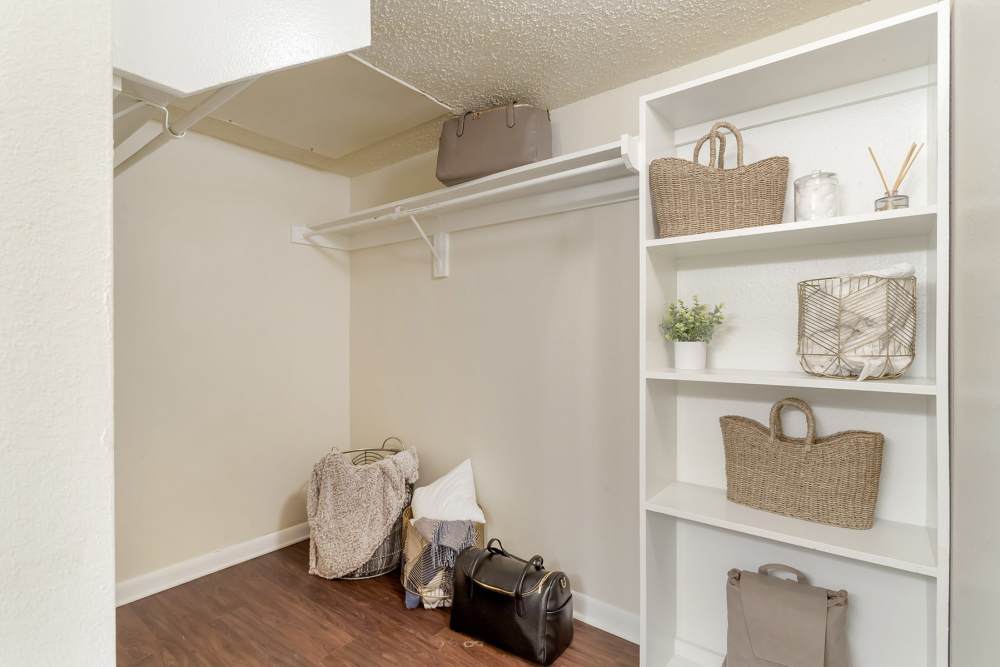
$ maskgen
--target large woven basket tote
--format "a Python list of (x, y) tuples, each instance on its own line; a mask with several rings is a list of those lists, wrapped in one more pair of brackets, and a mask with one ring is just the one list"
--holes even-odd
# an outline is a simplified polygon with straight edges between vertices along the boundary
[[(862, 431), (847, 431), (817, 438), (814, 412), (806, 402), (796, 398), (786, 398), (775, 403), (771, 410), (769, 428), (751, 419), (739, 416), (724, 416), (720, 420), (724, 444), (728, 499), (755, 508), (825, 524), (856, 529), (872, 528), (879, 487), (884, 438), (881, 433)], [(781, 423), (781, 412), (784, 407), (794, 407), (804, 412), (807, 420), (807, 433), (804, 439), (784, 436)]]
[[(789, 158), (780, 156), (771, 157), (745, 166), (743, 138), (738, 129), (728, 122), (718, 122), (695, 145), (692, 161), (672, 157), (653, 160), (649, 167), (650, 190), (658, 237), (669, 237), (781, 223), (783, 214), (789, 167)], [(725, 142), (722, 130), (727, 130), (735, 137), (737, 146), (737, 166), (732, 169), (724, 169)], [(708, 166), (699, 164), (700, 150), (707, 140), (711, 148)]]

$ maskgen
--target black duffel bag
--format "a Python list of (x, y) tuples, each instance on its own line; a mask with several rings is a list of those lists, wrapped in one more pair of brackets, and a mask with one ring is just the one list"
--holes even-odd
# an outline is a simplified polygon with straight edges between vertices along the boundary
[(526, 561), (505, 551), (500, 540), (493, 538), (489, 542), (486, 549), (468, 548), (459, 553), (454, 571), (454, 594), (450, 625), (452, 630), (474, 636), (528, 660), (547, 665), (555, 661), (570, 644), (573, 637), (572, 591), (568, 577), (562, 572), (544, 570), (542, 557), (537, 555)]

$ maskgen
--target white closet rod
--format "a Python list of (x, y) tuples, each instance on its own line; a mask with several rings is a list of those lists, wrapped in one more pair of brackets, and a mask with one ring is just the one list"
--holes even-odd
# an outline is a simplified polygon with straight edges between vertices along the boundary
[(325, 223), (309, 227), (306, 236), (342, 231), (385, 221), (395, 221), (402, 217), (423, 214), (443, 210), (457, 205), (470, 203), (484, 198), (500, 196), (525, 189), (534, 188), (573, 177), (577, 177), (610, 169), (620, 165), (624, 162), (624, 158), (616, 158), (611, 160), (584, 166), (500, 187), (410, 209), (398, 208), (392, 212), (346, 223), (335, 222)]
[(118, 175), (173, 139), (181, 137), (197, 123), (243, 91), (258, 79), (254, 77), (218, 89), (175, 123), (169, 124), (165, 123), (164, 130), (115, 166), (114, 175)]

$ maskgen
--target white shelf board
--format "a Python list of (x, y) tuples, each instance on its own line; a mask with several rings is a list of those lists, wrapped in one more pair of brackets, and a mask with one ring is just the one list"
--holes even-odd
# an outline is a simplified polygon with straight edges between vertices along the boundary
[[(428, 231), (453, 231), (591, 207), (638, 198), (638, 186), (635, 138), (624, 135), (621, 140), (504, 171), (471, 181), (355, 212), (327, 222), (311, 226), (293, 226), (291, 242), (350, 250), (419, 238), (407, 215), (413, 213)], [(465, 215), (462, 220), (442, 224), (440, 218), (455, 213), (494, 205), (503, 209), (506, 203), (506, 209), (495, 215), (477, 216)]]
[(937, 386), (933, 379), (921, 377), (904, 377), (893, 380), (877, 380), (859, 381), (851, 379), (839, 379), (816, 377), (800, 371), (773, 371), (738, 369), (708, 369), (695, 371), (670, 369), (661, 369), (646, 371), (646, 378), (650, 380), (662, 380), (793, 387), (922, 395), (936, 395)]
[(790, 247), (865, 241), (913, 236), (930, 236), (935, 230), (938, 209), (933, 206), (878, 213), (873, 212), (814, 221), (792, 222), (707, 233), (648, 240), (646, 246), (651, 252), (668, 253), (676, 257), (698, 256)]
[(758, 510), (726, 500), (726, 490), (681, 482), (673, 482), (645, 503), (648, 511), (834, 555), (932, 577), (938, 575), (934, 544), (930, 530), (926, 527), (876, 519), (873, 529), (858, 530), (828, 526)]
[(898, 72), (936, 63), (937, 5), (930, 5), (901, 15), (829, 38), (799, 47), (642, 97), (639, 106), (647, 105), (674, 128), (686, 127), (861, 82)]

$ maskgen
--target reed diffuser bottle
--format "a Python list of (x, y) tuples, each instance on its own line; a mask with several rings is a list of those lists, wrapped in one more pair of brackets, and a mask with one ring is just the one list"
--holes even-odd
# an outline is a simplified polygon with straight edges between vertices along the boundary
[(875, 200), (875, 212), (909, 208), (909, 197), (898, 193), (899, 188), (907, 176), (921, 150), (924, 146), (923, 142), (918, 147), (916, 143), (912, 143), (904, 158), (903, 162), (891, 189), (872, 148), (868, 146), (868, 151), (872, 159), (885, 190), (884, 196)]

